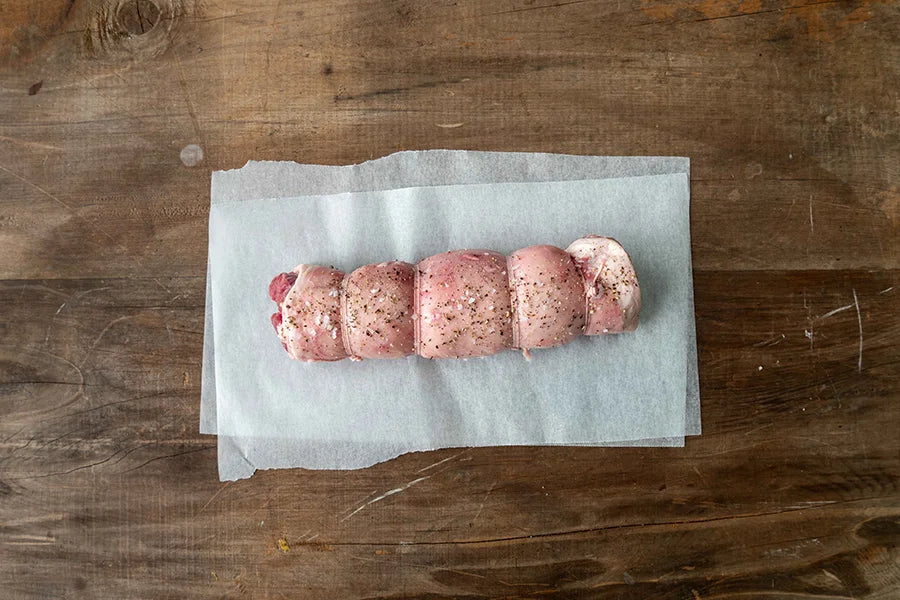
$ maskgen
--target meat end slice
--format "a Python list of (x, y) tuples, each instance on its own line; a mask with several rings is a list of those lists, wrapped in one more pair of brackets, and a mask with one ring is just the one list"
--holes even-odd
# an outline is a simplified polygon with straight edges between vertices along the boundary
[(360, 267), (345, 277), (343, 281), (341, 302), (343, 319), (342, 323), (345, 349), (350, 358), (395, 358), (414, 354), (414, 292), (415, 266), (404, 262), (392, 261)]
[[(336, 361), (347, 357), (342, 340), (340, 290), (344, 273), (331, 267), (300, 265), (292, 271), (297, 277), (279, 304), (281, 312), (281, 323), (273, 316), (273, 322), (289, 355), (293, 358), (305, 361)], [(274, 286), (277, 291), (281, 289), (276, 281), (286, 273), (276, 277), (270, 285), (270, 294)]]
[(585, 288), (581, 274), (572, 257), (562, 249), (547, 245), (538, 245), (518, 250), (509, 256), (510, 283), (514, 320), (513, 326), (514, 346), (522, 349), (551, 347), (566, 344), (581, 334), (585, 328)]
[(416, 276), (416, 352), (426, 358), (461, 358), (491, 355), (512, 346), (512, 323), (506, 257), (498, 252), (482, 250), (458, 250), (432, 256), (418, 262)]
[(283, 303), (288, 292), (295, 282), (298, 275), (294, 272), (284, 272), (274, 277), (270, 283), (268, 291), (271, 299), (279, 305)]
[(574, 259), (583, 277), (587, 304), (585, 335), (595, 335), (636, 330), (641, 303), (641, 295), (635, 271), (629, 256), (620, 243), (614, 239), (600, 236), (587, 236), (572, 243), (566, 250)]

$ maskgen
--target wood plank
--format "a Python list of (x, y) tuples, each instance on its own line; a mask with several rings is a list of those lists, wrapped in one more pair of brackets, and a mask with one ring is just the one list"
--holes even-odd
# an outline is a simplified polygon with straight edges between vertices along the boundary
[[(319, 597), (434, 597), (487, 597), (541, 593), (553, 597), (681, 598), (693, 591), (707, 595), (787, 593), (814, 590), (816, 594), (861, 597), (900, 585), (896, 548), (900, 442), (897, 438), (897, 293), (888, 289), (899, 273), (822, 272), (697, 273), (696, 285), (705, 434), (682, 449), (493, 448), (415, 453), (357, 472), (291, 470), (261, 472), (248, 481), (218, 484), (213, 437), (196, 435), (203, 282), (201, 278), (66, 280), (2, 283), (0, 306), (9, 317), (3, 339), (2, 505), (0, 544), (12, 568), (0, 583), (28, 598), (68, 590), (99, 598), (148, 594), (164, 596), (189, 588), (201, 597), (245, 592), (264, 597), (296, 585)], [(859, 370), (859, 331), (854, 292), (864, 333), (863, 368)], [(35, 575), (48, 568), (61, 575), (53, 583)]]
[[(797, 0), (456, 1), (346, 0), (291, 3), (274, 0), (47, 0), (0, 2), (0, 468), (0, 589), (13, 598), (213, 597), (218, 598), (894, 598), (900, 588), (900, 463), (897, 293), (900, 210), (900, 122), (896, 108), (900, 4), (895, 0), (808, 3)], [(496, 448), (415, 453), (357, 472), (281, 470), (226, 485), (217, 481), (215, 439), (197, 434), (210, 171), (240, 166), (250, 157), (344, 165), (399, 150), (435, 147), (590, 154), (685, 155), (692, 159), (692, 228), (704, 433), (681, 449)], [(201, 162), (183, 161), (179, 153), (191, 143), (203, 148)]]
[[(656, 17), (667, 10), (656, 4), (539, 7), (508, 3), (487, 7), (472, 2), (419, 9), (403, 3), (313, 4), (300, 10), (261, 1), (239, 7), (183, 2), (160, 29), (141, 36), (86, 43), (111, 16), (97, 3), (81, 3), (29, 61), (21, 57), (0, 76), (0, 187), (0, 239), (10, 251), (0, 258), (0, 278), (53, 277), (56, 266), (66, 260), (76, 277), (122, 276), (147, 270), (165, 275), (202, 275), (206, 245), (182, 242), (205, 236), (210, 170), (240, 166), (249, 157), (336, 163), (360, 161), (403, 148), (444, 147), (607, 154), (682, 154), (692, 157), (696, 265), (702, 269), (896, 268), (900, 198), (896, 165), (900, 163), (896, 108), (885, 82), (899, 75), (890, 32), (900, 28), (895, 3), (872, 3), (863, 22), (837, 25), (857, 13), (842, 5), (803, 9), (781, 2), (747, 16), (729, 2), (720, 7), (668, 5), (675, 15), (733, 10), (738, 17), (695, 22)], [(192, 142), (206, 149), (197, 167), (185, 167), (178, 154)], [(825, 40), (803, 28), (817, 19), (835, 26), (834, 39)], [(601, 19), (605, 35), (595, 35)], [(39, 92), (26, 94), (40, 80)]]

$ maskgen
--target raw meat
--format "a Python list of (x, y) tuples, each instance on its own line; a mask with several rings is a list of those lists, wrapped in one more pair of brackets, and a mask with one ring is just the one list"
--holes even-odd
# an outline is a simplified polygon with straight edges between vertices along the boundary
[(611, 238), (596, 236), (587, 236), (572, 243), (566, 250), (574, 259), (580, 270), (584, 282), (587, 301), (587, 322), (584, 334), (593, 335), (631, 331), (636, 330), (641, 302), (641, 295), (636, 274), (630, 258), (625, 250), (619, 242)]
[[(341, 330), (341, 308), (340, 289), (345, 273), (330, 267), (300, 265), (293, 270), (294, 282), (279, 304), (281, 322), (276, 324), (277, 318), (273, 315), (273, 322), (289, 355), (293, 358), (306, 361), (334, 361), (346, 358)], [(283, 273), (276, 277), (291, 280), (291, 274)], [(281, 286), (275, 285), (275, 291), (281, 291)], [(273, 288), (274, 281), (270, 286), (270, 295)]]
[(393, 261), (360, 267), (344, 278), (341, 290), (342, 322), (345, 350), (351, 359), (374, 358), (397, 358), (414, 353), (414, 296), (415, 266), (404, 262)]
[(579, 271), (570, 254), (554, 246), (542, 245), (527, 248), (514, 252), (509, 258), (512, 303), (516, 318), (513, 330), (515, 348), (544, 348), (566, 344), (582, 333), (585, 327), (585, 288)]
[(395, 358), (415, 354), (428, 358), (465, 358), (491, 355), (506, 349), (522, 349), (527, 357), (528, 350), (566, 344), (581, 334), (594, 335), (632, 331), (637, 327), (641, 298), (635, 272), (628, 254), (615, 239), (589, 235), (571, 244), (567, 250), (545, 245), (524, 248), (507, 257), (489, 250), (457, 250), (431, 256), (414, 265), (395, 261), (363, 266), (347, 275), (331, 267), (300, 265), (291, 272), (278, 274), (269, 285), (269, 295), (279, 308), (270, 318), (288, 354), (295, 359), (312, 362), (372, 358)]
[(461, 358), (491, 355), (513, 346), (512, 322), (506, 257), (500, 253), (482, 250), (460, 250), (439, 254), (422, 260), (418, 266), (416, 291), (417, 295), (417, 353), (426, 358)]

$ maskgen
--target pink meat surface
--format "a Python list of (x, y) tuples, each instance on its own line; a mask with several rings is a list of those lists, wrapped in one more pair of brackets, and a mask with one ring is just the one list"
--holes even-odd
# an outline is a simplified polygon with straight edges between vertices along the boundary
[(416, 291), (417, 307), (416, 331), (417, 353), (426, 358), (473, 357), (490, 355), (512, 346), (512, 323), (506, 257), (500, 253), (483, 250), (458, 250), (435, 255), (422, 260), (418, 265)]
[[(296, 278), (279, 305), (281, 310), (281, 323), (275, 324), (276, 319), (273, 315), (273, 321), (287, 351), (295, 359), (306, 361), (334, 361), (346, 358), (341, 331), (341, 312), (340, 287), (345, 273), (329, 267), (300, 265), (294, 271)], [(282, 289), (278, 283), (276, 291)], [(270, 294), (274, 283), (270, 285)]]
[(344, 342), (346, 352), (353, 358), (395, 358), (414, 354), (414, 294), (415, 266), (404, 262), (392, 261), (360, 267), (344, 278), (341, 294)]
[(511, 290), (514, 321), (514, 346), (522, 349), (551, 347), (565, 344), (582, 334), (585, 327), (585, 290), (581, 275), (571, 256), (557, 247), (546, 245), (538, 245), (516, 251), (509, 258)]
[(580, 270), (584, 281), (587, 303), (587, 321), (584, 335), (594, 335), (632, 331), (636, 329), (641, 302), (641, 295), (636, 274), (630, 257), (619, 242), (611, 238), (596, 236), (587, 236), (572, 243), (566, 250), (574, 259)]
[(394, 358), (416, 353), (426, 358), (465, 358), (491, 355), (512, 347), (527, 350), (566, 344), (581, 334), (594, 335), (632, 331), (637, 327), (641, 296), (634, 268), (622, 245), (610, 237), (588, 236), (573, 242), (566, 251), (545, 244), (515, 251), (508, 259), (500, 253), (484, 250), (456, 250), (428, 257), (415, 265), (397, 261), (362, 266), (348, 275), (331, 267), (300, 265), (293, 272), (281, 273), (270, 282), (268, 292), (278, 308), (270, 320), (290, 357), (305, 361), (335, 361), (343, 359)]
[(297, 278), (297, 273), (293, 272), (284, 272), (273, 278), (269, 285), (269, 297), (278, 304), (282, 304), (288, 292), (295, 282)]

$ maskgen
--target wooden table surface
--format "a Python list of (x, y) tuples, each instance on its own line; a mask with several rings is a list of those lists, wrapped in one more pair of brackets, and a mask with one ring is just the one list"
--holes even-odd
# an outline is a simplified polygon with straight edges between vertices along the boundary
[[(0, 0), (0, 598), (657, 598), (900, 598), (900, 420), (898, 242), (900, 215), (900, 4), (895, 0), (572, 0), (356, 0), (291, 2), (287, 0)], [(215, 438), (197, 434), (210, 171), (240, 166), (251, 157), (344, 165), (405, 149), (447, 148), (628, 155), (685, 155), (692, 159), (692, 233), (704, 433), (681, 449), (490, 448), (410, 454), (359, 472), (269, 471), (226, 485), (217, 479)]]

